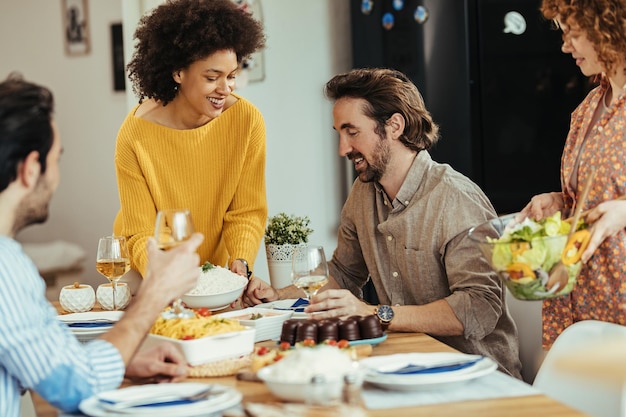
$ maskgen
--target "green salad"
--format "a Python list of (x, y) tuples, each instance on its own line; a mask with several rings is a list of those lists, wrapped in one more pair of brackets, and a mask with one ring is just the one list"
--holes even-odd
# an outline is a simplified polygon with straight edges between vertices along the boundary
[(580, 266), (580, 262), (567, 266), (569, 277), (568, 285), (558, 291), (550, 291), (546, 286), (550, 271), (555, 264), (560, 261), (563, 250), (567, 242), (567, 235), (571, 227), (569, 223), (561, 220), (561, 215), (559, 211), (552, 216), (538, 221), (527, 218), (523, 221), (512, 226), (506, 226), (501, 237), (496, 239), (487, 237), (491, 250), (491, 262), (493, 267), (498, 273), (514, 296), (520, 299), (533, 300), (549, 298), (564, 294), (569, 293), (573, 287)]

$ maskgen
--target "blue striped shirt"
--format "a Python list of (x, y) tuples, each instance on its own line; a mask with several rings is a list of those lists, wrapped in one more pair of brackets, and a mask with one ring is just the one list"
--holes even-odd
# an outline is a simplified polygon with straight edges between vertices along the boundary
[(54, 406), (66, 412), (76, 412), (80, 402), (98, 392), (116, 388), (122, 381), (125, 369), (121, 356), (114, 346), (104, 340), (95, 340), (86, 344), (80, 344), (65, 324), (56, 319), (57, 312), (45, 297), (45, 284), (36, 267), (16, 240), (0, 235), (0, 417), (20, 417), (20, 394), (23, 389), (32, 389)]

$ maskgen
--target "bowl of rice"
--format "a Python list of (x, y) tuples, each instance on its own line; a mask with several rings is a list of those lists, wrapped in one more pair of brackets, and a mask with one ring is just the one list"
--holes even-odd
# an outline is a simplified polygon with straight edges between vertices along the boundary
[(248, 282), (247, 278), (240, 275), (236, 274), (225, 268), (211, 264), (207, 262), (200, 269), (200, 273), (196, 287), (192, 290), (181, 297), (183, 301), (188, 307), (195, 308), (208, 308), (212, 311), (220, 310), (227, 307), (241, 296)]
[(318, 404), (329, 403), (341, 397), (345, 377), (349, 375), (362, 383), (363, 374), (357, 362), (353, 361), (349, 355), (336, 347), (323, 345), (318, 345), (314, 347), (306, 347), (298, 348), (274, 364), (261, 368), (256, 375), (263, 381), (273, 395), (285, 401), (298, 402), (312, 401)]

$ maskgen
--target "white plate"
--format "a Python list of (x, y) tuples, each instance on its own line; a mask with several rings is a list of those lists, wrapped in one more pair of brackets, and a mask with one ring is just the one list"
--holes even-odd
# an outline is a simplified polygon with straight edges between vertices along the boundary
[(89, 312), (77, 313), (58, 315), (57, 318), (61, 321), (69, 324), (79, 322), (97, 320), (108, 320), (112, 322), (117, 322), (121, 318), (124, 313), (123, 311), (91, 311)]
[(193, 383), (180, 383), (176, 384), (151, 384), (124, 388), (99, 394), (81, 402), (79, 406), (80, 411), (90, 417), (119, 417), (123, 416), (144, 417), (188, 417), (203, 416), (225, 410), (240, 403), (243, 395), (235, 389), (217, 384), (216, 389), (224, 390), (223, 394), (209, 397), (205, 400), (184, 404), (172, 405), (168, 406), (164, 405), (151, 407), (139, 407), (113, 411), (107, 408), (106, 404), (100, 401), (100, 398), (104, 398), (121, 400), (131, 396), (153, 395), (158, 396), (171, 392), (175, 387), (175, 391), (192, 393), (198, 390), (200, 386), (205, 388), (207, 384)]
[(466, 382), (493, 372), (497, 369), (497, 364), (487, 356), (468, 368), (445, 372), (425, 374), (412, 374), (402, 375), (377, 373), (375, 369), (401, 367), (409, 363), (428, 365), (443, 362), (467, 359), (475, 355), (467, 355), (462, 353), (444, 352), (435, 352), (431, 353), (412, 353), (388, 355), (365, 358), (358, 362), (367, 370), (364, 380), (374, 385), (387, 389), (408, 391), (417, 390), (439, 389)]
[(284, 300), (279, 300), (267, 303), (260, 304), (255, 306), (255, 308), (259, 308), (274, 309), (284, 311), (295, 311), (291, 317), (293, 319), (307, 319), (307, 314), (300, 311), (290, 310), (290, 307), (299, 299), (282, 299)]

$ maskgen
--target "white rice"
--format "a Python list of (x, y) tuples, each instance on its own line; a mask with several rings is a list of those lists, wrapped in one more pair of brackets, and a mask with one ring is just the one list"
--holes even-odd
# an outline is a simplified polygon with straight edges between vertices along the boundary
[(198, 281), (197, 285), (194, 289), (187, 293), (189, 295), (212, 295), (225, 293), (243, 288), (248, 282), (247, 278), (234, 273), (227, 269), (219, 266), (215, 266), (203, 273), (201, 268), (201, 272)]

